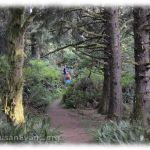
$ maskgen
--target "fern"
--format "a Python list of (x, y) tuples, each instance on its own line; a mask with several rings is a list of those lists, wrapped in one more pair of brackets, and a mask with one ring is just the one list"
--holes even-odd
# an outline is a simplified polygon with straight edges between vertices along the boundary
[[(101, 128), (92, 130), (93, 134), (93, 140), (99, 142), (97, 143), (108, 144), (120, 144), (127, 143), (125, 144), (134, 143), (149, 143), (149, 140), (145, 137), (144, 136), (144, 126), (142, 126), (141, 121), (133, 122), (132, 124), (128, 121), (121, 121), (118, 125), (115, 121), (114, 123), (112, 120), (110, 124), (104, 123), (100, 124), (100, 127)], [(147, 132), (148, 133), (150, 129), (148, 129)], [(148, 128), (150, 128), (149, 126)]]

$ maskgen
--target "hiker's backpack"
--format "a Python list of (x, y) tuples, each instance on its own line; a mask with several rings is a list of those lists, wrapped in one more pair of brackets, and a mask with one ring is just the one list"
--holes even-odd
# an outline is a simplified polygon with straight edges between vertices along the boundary
[(71, 75), (67, 74), (65, 79), (68, 80), (69, 79), (70, 81), (70, 76)]

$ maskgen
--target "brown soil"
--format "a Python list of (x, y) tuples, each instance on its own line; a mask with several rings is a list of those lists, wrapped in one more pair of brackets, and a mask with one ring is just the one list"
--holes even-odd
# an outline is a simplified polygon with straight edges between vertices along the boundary
[(73, 144), (77, 143), (84, 144), (92, 143), (92, 141), (90, 137), (85, 131), (83, 125), (80, 121), (79, 118), (79, 114), (71, 112), (70, 110), (63, 109), (60, 104), (60, 100), (62, 99), (60, 99), (56, 101), (51, 106), (48, 112), (48, 115), (51, 119), (52, 117), (51, 123), (51, 127), (54, 128), (58, 127), (61, 123), (62, 124), (59, 128), (60, 131), (61, 129), (64, 133), (62, 134), (62, 138), (64, 139), (66, 143)]
[(58, 127), (61, 123), (61, 125), (59, 128), (59, 130), (63, 131), (63, 133), (61, 137), (65, 140), (66, 143), (71, 144), (94, 144), (90, 135), (91, 133), (92, 135), (91, 130), (94, 129), (99, 128), (99, 124), (103, 122), (105, 122), (110, 123), (110, 122), (106, 117), (105, 115), (97, 114), (97, 110), (95, 109), (72, 109), (63, 109), (60, 104), (61, 98), (60, 99), (54, 102), (51, 106), (48, 112), (48, 117), (52, 118), (51, 123), (51, 127), (54, 128)]

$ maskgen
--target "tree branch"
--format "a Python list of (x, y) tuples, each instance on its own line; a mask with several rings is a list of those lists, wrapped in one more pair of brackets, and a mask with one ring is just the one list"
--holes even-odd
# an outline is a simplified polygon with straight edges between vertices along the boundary
[(83, 41), (78, 42), (73, 44), (70, 44), (60, 48), (55, 49), (54, 51), (50, 52), (49, 53), (45, 55), (40, 57), (41, 58), (42, 58), (48, 55), (56, 52), (62, 49), (64, 49), (71, 46), (73, 47), (77, 45), (79, 45), (85, 42)]
[(106, 62), (101, 61), (93, 59), (88, 58), (79, 54), (74, 50), (71, 51), (81, 58), (85, 59), (90, 61), (97, 62), (107, 65), (109, 64)]
[(61, 20), (58, 22), (65, 22), (80, 30), (83, 31), (88, 34), (96, 36), (103, 37), (99, 34), (95, 34), (97, 33), (90, 32), (82, 28), (80, 28), (72, 23), (66, 20)]
[(89, 60), (87, 61), (92, 61), (97, 62), (99, 60), (95, 60), (94, 58), (94, 60), (86, 57), (82, 55), (81, 55), (74, 50), (71, 51), (81, 58), (84, 59)]
[(82, 8), (82, 10), (89, 14), (90, 15), (97, 17), (101, 17), (99, 12), (99, 14), (98, 14), (87, 10)]
[(66, 15), (71, 12), (73, 11), (82, 10), (81, 8), (77, 8), (75, 9), (71, 9), (65, 12), (64, 14)]
[(76, 26), (79, 27), (86, 26), (86, 25), (98, 23), (102, 23), (104, 22), (100, 22), (96, 21), (98, 22), (90, 22), (86, 24)]
[[(98, 49), (97, 47), (95, 48), (89, 48), (91, 49), (95, 49), (97, 50), (93, 50), (87, 53), (99, 52), (100, 51), (104, 51), (104, 49)], [(100, 46), (100, 48), (101, 48), (101, 47)], [(88, 48), (87, 47), (87, 49), (88, 49)]]
[(69, 30), (70, 28), (71, 30), (71, 27), (63, 26), (59, 28), (54, 30), (50, 30), (49, 32), (53, 32), (58, 30), (65, 29), (65, 28)]
[(39, 10), (36, 6), (35, 8), (34, 6), (33, 11), (28, 17), (24, 23), (21, 29), (20, 34), (23, 34), (26, 30), (29, 24), (33, 21), (34, 17), (38, 14), (38, 10)]
[[(98, 73), (86, 67), (83, 68), (85, 68), (92, 72), (96, 74), (103, 75), (102, 73)], [(102, 69), (101, 68), (101, 70), (102, 70)]]
[(91, 57), (97, 59), (106, 59), (104, 58), (96, 57), (89, 54), (81, 51), (79, 49), (78, 51), (89, 57)]

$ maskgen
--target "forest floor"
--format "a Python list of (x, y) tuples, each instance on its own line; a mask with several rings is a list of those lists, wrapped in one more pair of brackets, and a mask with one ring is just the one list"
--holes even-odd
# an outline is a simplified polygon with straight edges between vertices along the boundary
[(91, 133), (89, 132), (91, 128), (92, 129), (98, 128), (100, 122), (108, 122), (108, 120), (106, 120), (104, 115), (97, 114), (96, 110), (88, 110), (70, 109), (63, 109), (60, 104), (61, 98), (60, 98), (52, 104), (48, 112), (48, 117), (52, 118), (51, 123), (51, 127), (54, 128), (58, 127), (61, 123), (61, 125), (59, 128), (59, 130), (63, 131), (63, 134), (61, 136), (67, 145), (68, 144), (94, 144), (90, 135)]

